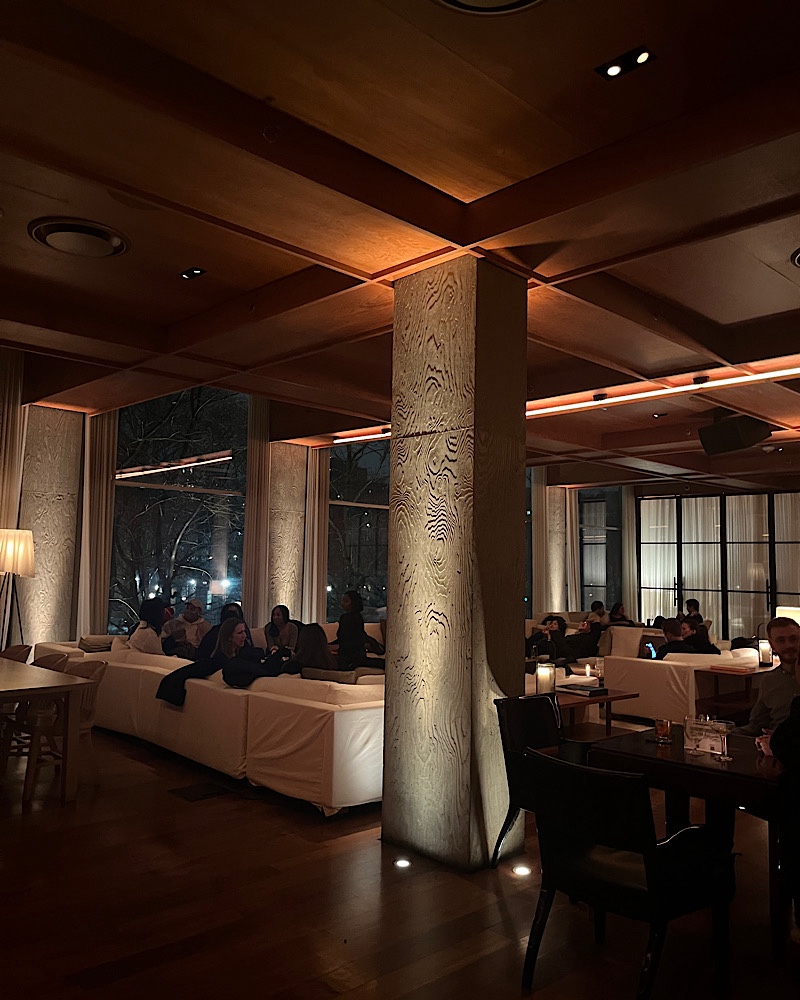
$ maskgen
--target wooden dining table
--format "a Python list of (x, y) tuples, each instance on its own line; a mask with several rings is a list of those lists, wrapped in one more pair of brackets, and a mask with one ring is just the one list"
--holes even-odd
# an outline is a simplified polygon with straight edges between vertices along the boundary
[(39, 697), (45, 697), (60, 703), (63, 722), (63, 736), (61, 774), (61, 803), (74, 800), (77, 796), (78, 780), (78, 752), (81, 688), (92, 681), (0, 657), (0, 702), (14, 702)]
[(781, 772), (780, 764), (772, 757), (767, 757), (755, 747), (753, 738), (736, 735), (728, 736), (728, 753), (733, 760), (725, 762), (709, 752), (693, 756), (684, 749), (683, 727), (673, 724), (670, 744), (656, 743), (652, 729), (615, 737), (593, 746), (587, 759), (591, 766), (613, 770), (644, 774), (650, 786), (664, 790), (668, 836), (688, 824), (688, 796), (706, 799), (707, 820), (710, 807), (734, 810), (744, 808), (768, 822), (769, 907), (773, 954), (778, 959), (783, 956), (788, 935), (789, 902), (780, 874), (780, 853), (778, 819), (778, 778)]

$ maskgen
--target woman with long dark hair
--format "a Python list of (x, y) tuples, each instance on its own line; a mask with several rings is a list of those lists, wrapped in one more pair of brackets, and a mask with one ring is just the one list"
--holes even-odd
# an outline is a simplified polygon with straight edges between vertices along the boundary
[(339, 669), (346, 670), (363, 665), (367, 663), (366, 654), (367, 639), (362, 615), (363, 603), (361, 596), (355, 591), (349, 590), (343, 595), (341, 603), (343, 614), (339, 617), (337, 638), (331, 645), (335, 647)]
[(298, 626), (290, 620), (290, 613), (288, 607), (284, 605), (277, 605), (272, 609), (270, 622), (265, 628), (268, 650), (273, 651), (286, 648), (294, 652), (298, 643)]
[[(152, 598), (142, 602), (139, 614), (141, 619), (129, 634), (129, 644), (131, 648), (149, 654), (161, 655), (166, 651), (162, 644), (161, 633), (163, 627), (165, 606), (162, 598)], [(172, 639), (169, 644), (174, 648), (176, 640)]]

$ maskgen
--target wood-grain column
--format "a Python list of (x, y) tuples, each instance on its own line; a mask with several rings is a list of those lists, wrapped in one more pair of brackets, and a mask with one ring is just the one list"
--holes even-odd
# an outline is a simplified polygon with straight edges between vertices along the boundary
[(486, 866), (507, 807), (507, 788), (493, 698), (523, 692), (524, 406), (526, 387), (526, 281), (487, 262), (466, 256), (399, 280), (395, 287), (387, 657), (383, 814), (383, 838), (468, 870)]
[(303, 579), (306, 509), (307, 447), (278, 442), (270, 445), (270, 474), (268, 592), (270, 609), (279, 603), (287, 606), (293, 619), (300, 617), (303, 601)]

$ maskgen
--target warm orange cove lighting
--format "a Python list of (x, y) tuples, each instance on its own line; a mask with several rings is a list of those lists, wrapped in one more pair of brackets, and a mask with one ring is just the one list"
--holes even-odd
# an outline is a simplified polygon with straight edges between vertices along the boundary
[(378, 432), (370, 432), (358, 435), (333, 437), (333, 445), (339, 445), (355, 443), (367, 441), (387, 439), (391, 437), (391, 429), (385, 429)]
[(719, 388), (776, 381), (800, 375), (800, 366), (783, 369), (714, 379), (710, 375), (708, 381), (698, 384), (693, 381), (683, 384), (656, 389), (608, 396), (601, 400), (590, 399), (545, 406), (541, 406), (535, 401), (526, 404), (526, 420), (560, 413), (577, 412), (649, 400), (659, 399), (688, 394), (701, 394), (711, 392)]

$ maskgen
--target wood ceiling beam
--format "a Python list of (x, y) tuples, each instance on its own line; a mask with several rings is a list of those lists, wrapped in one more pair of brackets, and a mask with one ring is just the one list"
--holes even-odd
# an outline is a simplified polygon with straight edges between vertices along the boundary
[(0, 40), (25, 54), (120, 95), (138, 105), (174, 119), (267, 162), (272, 163), (428, 233), (460, 244), (464, 217), (464, 203), (430, 185), (243, 92), (93, 18), (53, 0), (30, 0), (4, 3), (7, 14), (0, 22)]
[(534, 273), (533, 280), (536, 284), (560, 285), (664, 252), (679, 249), (741, 232), (769, 223), (792, 217), (800, 213), (800, 194), (774, 200), (740, 212), (722, 216), (682, 230), (669, 239), (659, 243), (647, 245), (636, 250), (549, 277)]
[(689, 310), (673, 304), (611, 275), (593, 274), (556, 287), (557, 291), (628, 320), (674, 343), (697, 353), (706, 353), (712, 362), (723, 364), (728, 363), (719, 350), (725, 343), (725, 333), (723, 327)]
[(364, 284), (357, 279), (317, 265), (289, 275), (223, 303), (187, 320), (172, 326), (167, 333), (166, 347), (167, 353), (178, 353), (213, 338), (309, 304), (341, 294)]
[(669, 122), (664, 123), (581, 156), (472, 202), (469, 207), (466, 235), (470, 245), (477, 245), (507, 233), (671, 174), (679, 173), (800, 131), (800, 72), (793, 72)]

